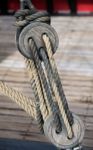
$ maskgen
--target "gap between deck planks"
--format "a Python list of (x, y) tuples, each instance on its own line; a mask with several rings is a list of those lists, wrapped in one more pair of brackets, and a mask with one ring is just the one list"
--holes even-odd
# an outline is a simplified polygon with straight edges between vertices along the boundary
[[(52, 23), (53, 27), (57, 30), (59, 37), (60, 41), (58, 50), (55, 55), (55, 58), (59, 73), (63, 86), (70, 108), (73, 112), (79, 115), (84, 122), (86, 131), (84, 140), (83, 144), (86, 146), (93, 147), (93, 90), (93, 60), (92, 62), (93, 56), (93, 22), (91, 17), (81, 17), (83, 18), (75, 17), (52, 17)], [(3, 80), (7, 84), (22, 92), (29, 97), (34, 98), (30, 83), (29, 82), (28, 76), (26, 72), (25, 67), (24, 59), (18, 51), (16, 47), (15, 37), (16, 27), (12, 25), (15, 23), (13, 17), (1, 17), (0, 22), (0, 80)], [(40, 133), (38, 128), (36, 124), (18, 105), (13, 102), (8, 98), (0, 94), (0, 137), (2, 138), (19, 139), (39, 141), (48, 141)]]

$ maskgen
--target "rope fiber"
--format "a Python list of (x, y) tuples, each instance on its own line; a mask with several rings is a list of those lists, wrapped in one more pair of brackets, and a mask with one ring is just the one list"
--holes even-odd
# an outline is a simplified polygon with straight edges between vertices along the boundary
[[(56, 127), (56, 132), (59, 133), (61, 132), (63, 127), (63, 123), (64, 123), (67, 133), (67, 137), (72, 140), (73, 136), (72, 126), (74, 122), (72, 114), (69, 109), (68, 105), (60, 79), (55, 62), (53, 56), (53, 48), (51, 40), (48, 35), (48, 34), (44, 33), (41, 37), (42, 42), (44, 43), (44, 47), (42, 47), (38, 53), (38, 49), (36, 45), (36, 41), (33, 40), (33, 38), (29, 38), (28, 41), (28, 47), (33, 57), (33, 59), (24, 58), (26, 66), (26, 69), (28, 73), (29, 78), (35, 97), (34, 101), (30, 99), (25, 96), (17, 91), (9, 87), (1, 81), (0, 82), (0, 91), (5, 95), (9, 97), (14, 101), (32, 117), (38, 122), (39, 128), (42, 133), (44, 133), (43, 125), (49, 116), (53, 115), (54, 123)], [(27, 25), (32, 23), (33, 22), (42, 22), (48, 24), (50, 24), (50, 18), (47, 12), (38, 12), (31, 4), (29, 0), (27, 0), (27, 3), (28, 9), (23, 7), (21, 2), (21, 10), (18, 11), (15, 15), (16, 19), (17, 33), (17, 41), (18, 49), (20, 49), (19, 42), (19, 37), (22, 31)]]

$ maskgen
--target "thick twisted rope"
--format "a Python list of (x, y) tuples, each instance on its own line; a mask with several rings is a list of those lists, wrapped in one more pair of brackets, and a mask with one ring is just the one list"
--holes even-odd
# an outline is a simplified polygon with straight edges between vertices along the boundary
[(15, 26), (16, 25), (18, 27), (23, 27), (27, 25), (33, 21), (43, 22), (48, 23), (50, 23), (50, 18), (48, 13), (46, 12), (39, 12), (34, 9), (28, 10), (30, 9), (26, 9), (24, 10), (20, 10), (15, 14), (16, 20)]
[(66, 98), (63, 90), (59, 75), (57, 69), (54, 58), (53, 57), (53, 52), (51, 42), (49, 38), (45, 33), (42, 38), (43, 38), (46, 48), (45, 50), (46, 50), (47, 55), (49, 59), (48, 65), (50, 65), (50, 71), (52, 68), (52, 72), (54, 76), (56, 82), (57, 88), (58, 86), (58, 91), (59, 93), (64, 106), (66, 109), (65, 110), (67, 114), (69, 121), (70, 125), (74, 124), (73, 123), (73, 119), (72, 114), (69, 110)]
[[(50, 107), (52, 112), (54, 116), (54, 120), (56, 120), (56, 124), (58, 127), (59, 131), (61, 130), (60, 128), (60, 124), (58, 120), (57, 113), (55, 111), (55, 107), (53, 102), (56, 100), (58, 103), (59, 108), (62, 116), (62, 118), (66, 127), (69, 139), (70, 138), (74, 137), (73, 136), (73, 134), (71, 126), (69, 123), (69, 121), (67, 117), (67, 115), (65, 111), (65, 108), (62, 102), (62, 100), (59, 94), (58, 88), (54, 79), (53, 77), (52, 79), (52, 74), (51, 69), (49, 65), (50, 63), (46, 57), (46, 55), (44, 55), (44, 60), (47, 73), (47, 78), (49, 79), (46, 79), (46, 77), (42, 67), (42, 65), (39, 58), (38, 53), (37, 53), (35, 44), (33, 40), (31, 38), (30, 43), (31, 47), (33, 52), (32, 52), (34, 59), (34, 63), (35, 63), (40, 76), (42, 77), (42, 83), (44, 87), (43, 88), (45, 89), (47, 98), (49, 105), (48, 103), (48, 107)], [(48, 40), (44, 41), (48, 52), (49, 48), (51, 51), (51, 46), (48, 38), (46, 35), (45, 39), (46, 37)], [(53, 100), (54, 97), (53, 97), (49, 87), (49, 83), (48, 85), (47, 80), (49, 80), (50, 86), (53, 90), (52, 92), (54, 93), (55, 97), (55, 100)], [(35, 71), (34, 74), (36, 74)], [(42, 113), (44, 113), (43, 111)], [(37, 86), (38, 88), (38, 85)]]
[[(71, 127), (73, 124), (73, 118), (71, 113), (69, 110), (67, 102), (62, 87), (55, 63), (53, 56), (52, 46), (50, 41), (47, 35), (43, 35), (43, 39), (46, 49), (45, 48), (42, 52), (42, 48), (40, 51), (44, 61), (45, 69), (42, 66), (42, 64), (39, 58), (34, 41), (30, 39), (30, 43), (34, 59), (34, 64), (32, 60), (31, 64), (33, 69), (28, 69), (29, 75), (31, 75), (31, 71), (34, 70), (34, 75), (33, 73), (32, 82), (34, 77), (34, 87), (32, 83), (31, 84), (33, 88), (35, 92), (36, 90), (37, 92), (38, 93), (34, 92), (36, 99), (38, 99), (40, 101), (40, 105), (42, 105), (38, 110), (39, 115), (41, 110), (41, 117), (43, 117), (43, 121), (51, 112), (53, 114), (56, 125), (57, 128), (59, 132), (62, 130), (62, 122), (63, 120), (66, 127), (69, 139), (70, 138), (74, 137), (73, 136), (72, 128)], [(32, 22), (36, 21), (41, 22), (50, 23), (50, 19), (47, 13), (45, 12), (39, 12), (35, 9), (31, 8), (33, 9), (25, 9), (17, 12), (15, 16), (16, 16), (16, 24), (17, 26), (22, 28), (24, 27)], [(45, 112), (45, 118), (43, 115), (45, 110), (46, 114)], [(62, 120), (61, 120), (57, 118), (62, 118)], [(38, 115), (40, 121), (40, 114), (39, 116)], [(30, 67), (27, 68), (31, 68), (31, 65)], [(26, 63), (28, 61), (27, 59)]]
[[(40, 81), (37, 70), (36, 69), (34, 62), (32, 60), (26, 59), (25, 63), (26, 62), (27, 71), (28, 71), (29, 78), (32, 83), (31, 85), (32, 85), (34, 93), (35, 92), (36, 92), (38, 93), (34, 95), (38, 95), (40, 101), (37, 101), (37, 102), (40, 107), (41, 112), (43, 116), (43, 120), (45, 120), (46, 119), (48, 115), (48, 111), (46, 106), (46, 102), (45, 102), (42, 90)], [(33, 82), (33, 78), (35, 82), (34, 84)]]
[[(31, 47), (31, 52), (33, 56), (33, 60), (25, 59), (26, 65), (26, 66), (30, 80), (31, 85), (35, 96), (35, 100), (33, 101), (29, 100), (24, 96), (20, 93), (12, 89), (7, 87), (4, 83), (0, 82), (1, 87), (1, 91), (12, 99), (17, 103), (27, 112), (34, 117), (37, 121), (39, 125), (40, 130), (43, 131), (43, 125), (47, 118), (52, 114), (54, 118), (54, 122), (56, 126), (57, 132), (60, 133), (62, 129), (62, 122), (64, 121), (65, 126), (67, 130), (68, 136), (71, 139), (73, 136), (72, 126), (73, 122), (73, 118), (71, 113), (69, 110), (65, 95), (63, 91), (62, 86), (53, 57), (52, 45), (48, 36), (44, 34), (42, 37), (42, 39), (45, 45), (45, 48), (40, 50), (40, 55), (39, 53), (34, 40), (33, 39), (29, 39), (28, 44), (30, 50)], [(47, 12), (38, 12), (36, 9), (32, 8), (31, 9), (26, 9), (18, 11), (15, 16), (16, 16), (16, 25), (19, 29), (20, 27), (20, 32), (24, 27), (34, 21), (42, 22), (46, 23), (50, 23), (50, 18)], [(29, 0), (28, 0), (28, 4), (29, 8), (30, 8)], [(41, 60), (39, 56), (40, 56), (41, 54), (42, 60)]]
[[(43, 87), (45, 90), (46, 95), (47, 99), (45, 100), (49, 100), (45, 103), (48, 104), (49, 109), (51, 109), (52, 115), (53, 113), (55, 123), (58, 130), (60, 130), (60, 125), (58, 116), (55, 110), (56, 110), (55, 107), (54, 103), (52, 102), (54, 101), (53, 98), (50, 88), (45, 75), (44, 70), (42, 66), (42, 64), (39, 58), (36, 46), (34, 41), (32, 40), (33, 39), (29, 40), (31, 47), (33, 47), (32, 49), (32, 53), (34, 58), (34, 63), (36, 64), (37, 70), (38, 70), (41, 81), (41, 82), (43, 85)], [(49, 114), (48, 115), (49, 117)]]
[[(33, 62), (29, 60), (24, 61), (26, 62), (27, 69), (29, 74), (30, 80), (31, 85), (35, 96), (36, 106), (36, 116), (38, 124), (40, 131), (44, 132), (43, 131), (43, 121), (44, 123), (40, 109), (39, 95), (37, 89), (37, 84), (35, 83), (38, 83), (38, 76), (34, 70), (35, 70)], [(46, 114), (45, 112), (44, 114)], [(31, 70), (33, 71), (30, 71)]]
[[(73, 119), (72, 116), (69, 115), (72, 115), (69, 110), (68, 105), (66, 102), (66, 100), (64, 100), (65, 96), (63, 91), (62, 88), (62, 84), (59, 88), (59, 86), (61, 83), (59, 77), (56, 67), (55, 62), (53, 58), (52, 47), (51, 48), (51, 43), (48, 36), (45, 34), (44, 33), (43, 38), (46, 48), (46, 52), (48, 56), (49, 59), (47, 59), (46, 55), (44, 50), (43, 49), (41, 53), (39, 53), (43, 56), (43, 60), (45, 63), (46, 69), (47, 71), (48, 79), (50, 79), (50, 83), (54, 93), (55, 93), (55, 98), (58, 103), (59, 108), (61, 113), (62, 118), (66, 127), (68, 133), (68, 137), (71, 138), (73, 137), (73, 134), (71, 126), (72, 120), (70, 119)], [(59, 83), (60, 83), (60, 84), (56, 84)], [(61, 89), (61, 94), (60, 92)]]
[[(34, 93), (35, 99), (36, 100), (30, 100), (32, 99), (28, 98), (21, 93), (9, 87), (1, 81), (0, 82), (0, 91), (14, 101), (32, 117), (37, 121), (39, 128), (42, 133), (44, 133), (45, 129), (46, 128), (43, 129), (44, 126), (50, 118), (52, 116), (53, 121), (55, 128), (56, 126), (56, 131), (59, 135), (60, 137), (60, 134), (64, 125), (67, 132), (66, 136), (68, 136), (66, 138), (72, 139), (74, 135), (73, 132), (72, 127), (73, 123), (74, 123), (72, 114), (69, 109), (60, 78), (57, 69), (53, 56), (54, 51), (53, 50), (52, 40), (48, 35), (44, 33), (41, 37), (43, 44), (42, 48), (38, 48), (36, 42), (32, 37), (28, 38), (28, 41), (23, 41), (28, 43), (25, 44), (28, 44), (27, 47), (30, 52), (29, 55), (32, 56), (31, 58), (27, 56), (27, 58), (25, 58), (26, 67), (29, 77), (32, 88)], [(19, 51), (23, 52), (20, 47), (19, 37), (23, 29), (29, 24), (30, 24), (35, 21), (36, 22), (45, 22), (40, 24), (42, 25), (46, 24), (45, 23), (50, 24), (50, 18), (47, 12), (38, 12), (32, 5), (30, 6), (31, 3), (30, 0), (27, 0), (27, 3), (28, 9), (24, 9), (22, 3), (22, 9), (16, 13), (16, 26), (18, 27), (17, 34), (17, 44)], [(22, 2), (26, 0), (21, 0)], [(63, 130), (64, 134), (66, 133)], [(46, 132), (45, 133), (47, 136)]]
[(57, 102), (59, 107), (58, 106), (59, 109), (57, 110), (61, 110), (58, 112), (62, 115), (60, 117), (62, 118), (66, 127), (68, 133), (68, 137), (71, 138), (72, 138), (73, 134), (72, 136), (72, 130), (68, 120), (67, 115), (65, 111), (65, 107), (64, 107), (63, 103), (59, 94), (58, 87), (56, 85), (55, 81), (51, 72), (48, 60), (45, 54), (44, 55), (44, 51), (42, 51), (42, 54), (44, 59), (45, 65), (47, 72), (47, 74), (51, 88), (54, 94), (56, 102)]
[(29, 115), (30, 116), (36, 119), (36, 105), (34, 101), (29, 98), (28, 98), (21, 93), (11, 88), (1, 81), (0, 82), (0, 92), (6, 96), (7, 96), (12, 100), (17, 103), (20, 107), (26, 111)]
[[(44, 55), (45, 59), (46, 63), (45, 62), (46, 70), (46, 77), (43, 70), (42, 65), (39, 58), (35, 44), (33, 40), (30, 40), (30, 45), (33, 45), (33, 51), (34, 61), (27, 59), (26, 60), (26, 64), (29, 75), (29, 76), (33, 90), (35, 95), (36, 101), (32, 101), (18, 92), (9, 87), (2, 82), (0, 82), (0, 88), (1, 92), (12, 99), (18, 104), (31, 116), (35, 118), (38, 122), (40, 128), (43, 132), (43, 123), (52, 112), (54, 117), (54, 118), (57, 128), (58, 126), (59, 131), (61, 130), (60, 128), (60, 124), (56, 110), (55, 104), (55, 100), (58, 102), (58, 108), (59, 108), (63, 119), (67, 129), (69, 139), (70, 138), (72, 138), (72, 132), (71, 127), (68, 121), (68, 119), (64, 110), (64, 107), (60, 98), (60, 96), (54, 79), (52, 79), (52, 76), (47, 76), (48, 73), (51, 74), (50, 70), (49, 69), (49, 63)], [(50, 47), (49, 45), (49, 41), (48, 37), (47, 36), (43, 37), (46, 47), (46, 48), (48, 51)], [(51, 86), (49, 88), (48, 79)], [(50, 88), (52, 88), (53, 89), (52, 94)], [(54, 96), (52, 95), (54, 92)], [(44, 39), (46, 39), (47, 37), (47, 40)], [(50, 59), (50, 54), (49, 57)], [(45, 100), (44, 98), (45, 96)], [(55, 99), (53, 98), (55, 97)]]

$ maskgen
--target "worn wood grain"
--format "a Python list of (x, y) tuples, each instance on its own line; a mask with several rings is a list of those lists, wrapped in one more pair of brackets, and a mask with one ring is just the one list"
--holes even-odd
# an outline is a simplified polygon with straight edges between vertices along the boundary
[[(85, 128), (86, 129), (85, 136), (83, 143), (86, 146), (93, 147), (93, 90), (93, 35), (93, 20), (89, 17), (61, 17), (53, 17), (52, 20), (52, 25), (56, 30), (59, 36), (60, 41), (58, 50), (54, 57), (55, 58), (59, 73), (63, 86), (71, 111), (79, 115), (84, 122)], [(3, 80), (7, 84), (16, 89), (22, 92), (27, 96), (33, 99), (34, 97), (25, 67), (24, 59), (18, 51), (16, 47), (15, 37), (16, 29), (17, 28), (13, 25), (15, 20), (11, 17), (1, 17), (0, 22), (0, 80)], [(48, 141), (40, 133), (37, 125), (18, 105), (13, 102), (8, 98), (4, 96), (0, 93), (0, 138), (7, 138), (27, 140), (44, 141)]]

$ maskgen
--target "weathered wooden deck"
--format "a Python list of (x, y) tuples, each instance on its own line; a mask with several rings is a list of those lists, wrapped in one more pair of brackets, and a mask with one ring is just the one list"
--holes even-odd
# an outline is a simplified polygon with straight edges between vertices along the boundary
[[(86, 130), (85, 136), (83, 144), (86, 146), (93, 147), (93, 21), (91, 17), (57, 17), (59, 18), (54, 17), (52, 20), (53, 27), (55, 28), (58, 33), (60, 41), (59, 48), (55, 55), (55, 59), (57, 64), (59, 73), (62, 81), (65, 93), (67, 97), (69, 103), (70, 109), (81, 117), (84, 122)], [(2, 80), (11, 86), (20, 91), (24, 92), (24, 94), (32, 98), (33, 98), (33, 95), (27, 74), (25, 70), (25, 66), (23, 57), (21, 55), (18, 51), (16, 47), (15, 41), (15, 37), (16, 27), (12, 25), (14, 24), (14, 19), (11, 17), (1, 17), (0, 20), (0, 80)], [(17, 105), (8, 98), (0, 94), (0, 138), (7, 138), (27, 140), (38, 141), (47, 141), (40, 133), (34, 121)]]

